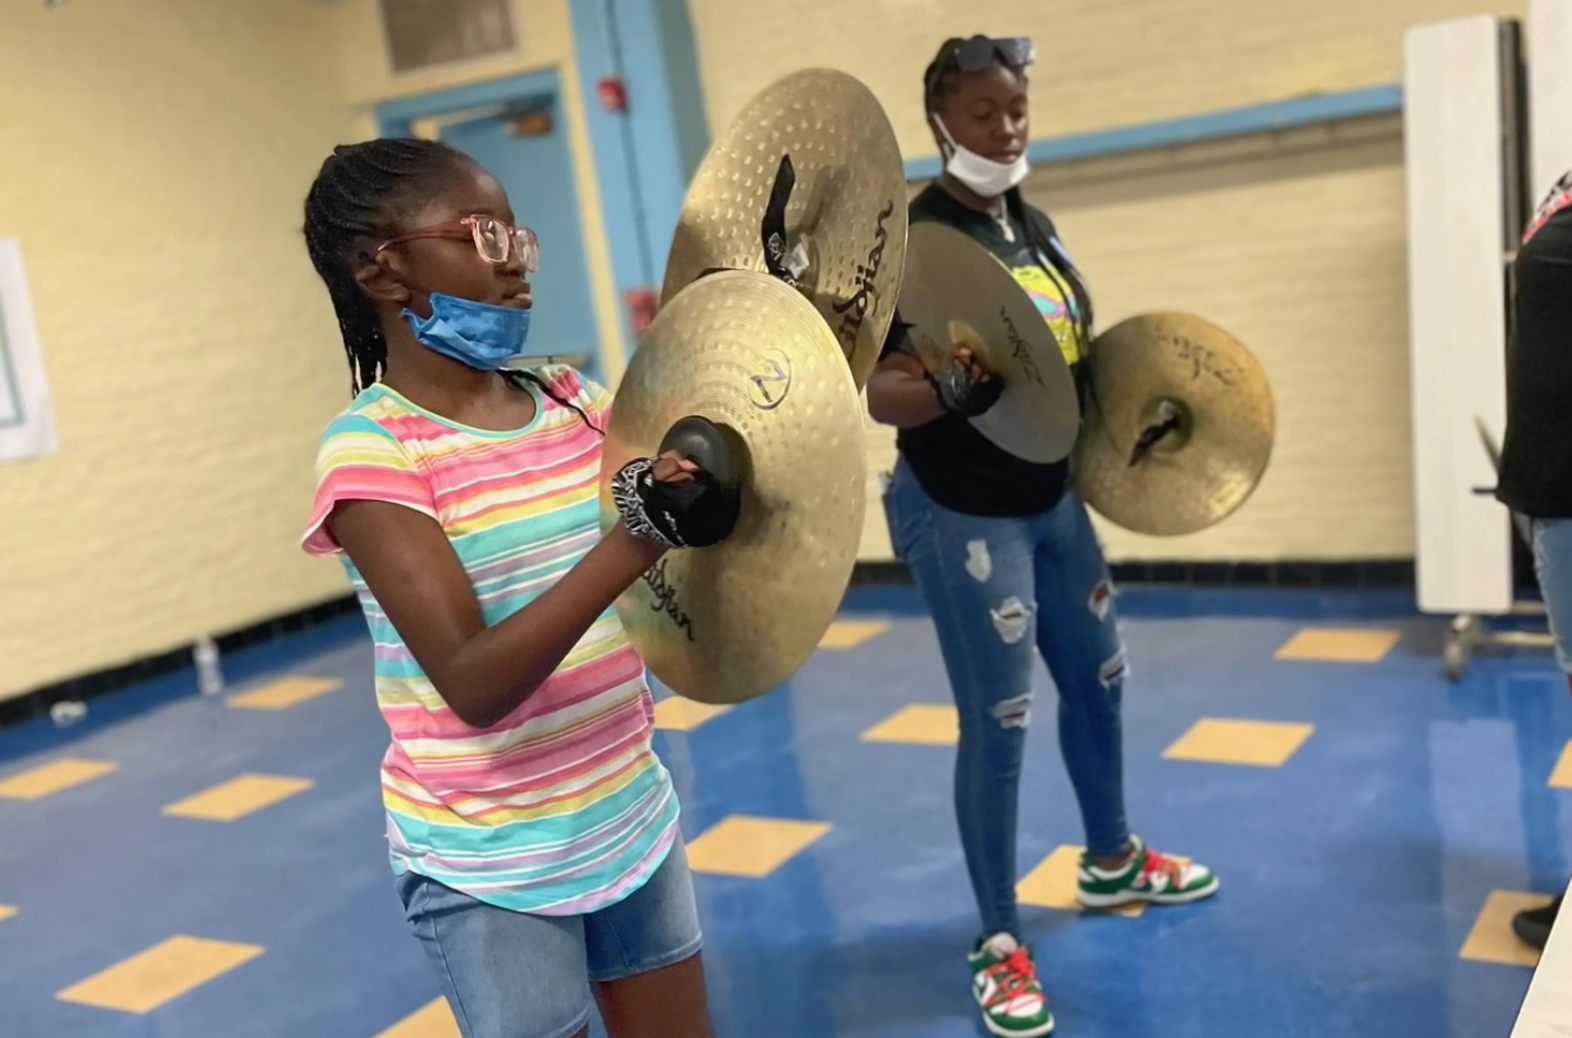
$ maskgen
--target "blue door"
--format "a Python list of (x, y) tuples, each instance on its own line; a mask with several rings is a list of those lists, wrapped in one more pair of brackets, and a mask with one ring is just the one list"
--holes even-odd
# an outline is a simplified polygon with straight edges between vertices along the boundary
[[(581, 207), (555, 72), (543, 72), (388, 103), (379, 110), (382, 133), (391, 136), (410, 136), (416, 119), (457, 116), (440, 131), (443, 141), (469, 155), (496, 176), (508, 193), (518, 221), (536, 231), (541, 245), (541, 269), (531, 278), (534, 302), (527, 356), (539, 361), (552, 357), (579, 367), (587, 375), (604, 383), (607, 377), (601, 350), (601, 336), (592, 300)], [(483, 117), (464, 118), (463, 112), (486, 111)]]

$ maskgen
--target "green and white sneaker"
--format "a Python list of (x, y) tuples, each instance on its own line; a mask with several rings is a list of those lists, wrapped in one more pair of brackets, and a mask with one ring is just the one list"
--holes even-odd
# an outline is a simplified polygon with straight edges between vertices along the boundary
[(1213, 895), (1219, 889), (1219, 880), (1208, 868), (1187, 860), (1165, 856), (1145, 846), (1138, 836), (1133, 836), (1134, 853), (1126, 864), (1114, 870), (1099, 869), (1085, 853), (1079, 867), (1077, 896), (1082, 905), (1092, 908), (1110, 908), (1137, 902), (1172, 904), (1193, 902)]
[(1031, 952), (1008, 933), (1001, 933), (975, 944), (968, 956), (973, 975), (973, 994), (982, 1010), (984, 1024), (992, 1034), (1009, 1038), (1037, 1038), (1052, 1033), (1054, 1021), (1037, 975)]

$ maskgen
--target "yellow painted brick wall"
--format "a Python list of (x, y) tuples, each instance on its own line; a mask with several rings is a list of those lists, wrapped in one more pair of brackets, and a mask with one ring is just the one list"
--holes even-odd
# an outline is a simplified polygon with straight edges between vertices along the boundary
[[(1345, 127), (1038, 170), (1027, 193), (1054, 216), (1097, 295), (1100, 328), (1143, 309), (1169, 308), (1195, 311), (1233, 330), (1260, 355), (1276, 388), (1279, 428), (1274, 462), (1255, 497), (1233, 518), (1197, 536), (1155, 541), (1099, 523), (1113, 559), (1399, 558), (1413, 552), (1406, 307), (1405, 211), (1400, 127), (1394, 119)], [(1280, 0), (1256, 6), (1199, 0), (1114, 4), (1075, 0), (1050, 5), (1026, 0), (869, 0), (861, 5), (814, 0), (788, 5), (732, 0), (691, 0), (711, 129), (719, 131), (759, 88), (806, 63), (839, 68), (861, 77), (883, 101), (909, 159), (935, 153), (920, 105), (920, 74), (940, 40), (952, 34), (1032, 35), (1040, 52), (1032, 83), (1034, 137), (1116, 127), (1401, 80), (1402, 33), (1409, 24), (1489, 10), (1520, 16), (1523, 4), (1467, 0)], [(878, 500), (872, 496), (862, 558), (887, 559), (890, 548)], [(894, 456), (891, 431), (872, 427), (870, 490)]]
[(712, 126), (724, 126), (757, 90), (774, 79), (808, 65), (838, 68), (863, 78), (885, 104), (909, 158), (935, 153), (920, 107), (920, 75), (939, 43), (950, 35), (1032, 35), (1040, 58), (1032, 76), (1034, 134), (1048, 136), (1191, 115), (1199, 112), (1394, 82), (1400, 78), (1403, 30), (1414, 23), (1489, 11), (1521, 17), (1522, 0), (1283, 0), (1243, 4), (1232, 0), (1055, 0), (798, 0), (688, 0), (699, 48), (707, 110)]
[(325, 295), (309, 264), (299, 233), (303, 193), (328, 149), (349, 130), (349, 109), (342, 103), (331, 8), (276, 0), (141, 0), (137, 3), (74, 3), (50, 12), (40, 3), (6, 3), (0, 10), (0, 61), (7, 101), (1, 106), (0, 235), (20, 237), (35, 298), (45, 361), (55, 396), (61, 449), (53, 458), (0, 468), (0, 696), (186, 643), (202, 632), (238, 627), (342, 593), (343, 575), (306, 558), (297, 546), (313, 487), (312, 464), (319, 429), (347, 399), (347, 374)]
[(228, 630), (343, 594), (348, 588), (338, 564), (305, 558), (297, 544), (313, 487), (313, 456), (322, 426), (347, 402), (347, 372), (330, 307), (299, 240), (301, 201), (318, 166), (334, 144), (375, 135), (374, 107), (381, 101), (556, 67), (588, 231), (586, 245), (607, 368), (619, 376), (625, 353), (566, 0), (518, 0), (520, 53), (408, 77), (389, 74), (373, 0), (327, 6), (299, 0), (146, 0), (136, 6), (75, 3), (54, 12), (30, 2), (0, 11), (0, 60), (10, 97), (35, 96), (0, 112), (8, 159), (0, 173), (0, 234), (22, 237), (57, 405), (63, 450), (56, 458), (0, 470), (0, 698), (60, 679), (186, 644), (203, 632)]
[[(597, 316), (605, 370), (613, 384), (620, 377), (628, 350), (623, 338), (621, 304), (617, 294), (582, 90), (576, 65), (568, 0), (514, 0), (515, 25), (521, 42), (517, 53), (420, 72), (396, 75), (390, 72), (375, 0), (347, 0), (338, 6), (337, 38), (345, 93), (361, 113), (358, 136), (371, 136), (376, 132), (372, 111), (378, 103), (548, 69), (557, 70), (562, 92), (562, 106), (573, 159), (585, 230), (585, 252), (590, 272), (592, 302)], [(553, 204), (551, 200), (513, 199), (521, 220), (527, 220), (530, 204)]]

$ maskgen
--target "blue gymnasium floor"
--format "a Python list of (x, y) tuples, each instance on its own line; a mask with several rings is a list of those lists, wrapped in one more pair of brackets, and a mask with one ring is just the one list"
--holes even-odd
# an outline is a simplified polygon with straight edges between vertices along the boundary
[[(1159, 847), (1201, 858), (1219, 870), (1224, 888), (1213, 902), (1126, 917), (1030, 907), (1025, 918), (1063, 1034), (1075, 1038), (1215, 1038), (1320, 1035), (1506, 1038), (1531, 975), (1506, 928), (1512, 892), (1559, 890), (1568, 873), (1569, 795), (1548, 785), (1572, 729), (1572, 701), (1547, 656), (1479, 660), (1457, 687), (1440, 679), (1441, 623), (1416, 617), (1405, 595), (1134, 591), (1120, 597), (1134, 673), (1125, 699), (1127, 778), (1132, 822)], [(386, 738), (369, 689), (370, 648), (358, 616), (225, 660), (233, 696), (293, 677), (340, 679), (344, 686), (282, 709), (249, 710), (197, 697), (190, 672), (92, 703), (89, 719), (63, 732), (43, 721), (0, 732), (0, 957), (0, 1034), (8, 1038), (430, 1038), (454, 1033), (432, 1004), (438, 989), (400, 915), (385, 862), (376, 769)], [(862, 735), (911, 704), (945, 704), (948, 695), (932, 630), (909, 593), (867, 592), (850, 600), (841, 649), (821, 651), (785, 690), (657, 739), (685, 803), (683, 829), (691, 843), (732, 815), (826, 823), (809, 845), (757, 876), (696, 875), (715, 1013), (721, 1038), (932, 1038), (979, 1035), (962, 954), (976, 924), (950, 809), (950, 747), (864, 740)], [(1022, 876), (1082, 834), (1058, 753), (1044, 674), (1026, 768), (1020, 853)], [(310, 780), (312, 786), (230, 822), (166, 815), (163, 808), (247, 773)], [(1165, 759), (1165, 752), (1203, 718), (1314, 727), (1235, 729), (1212, 750), (1258, 756), (1255, 765)], [(1346, 629), (1303, 654), (1361, 653), (1376, 663), (1277, 660), (1278, 653), (1305, 627)], [(943, 710), (918, 713), (915, 738), (943, 739)], [(693, 856), (728, 869), (723, 837)], [(176, 934), (233, 944), (169, 947)], [(771, 845), (755, 832), (738, 841), (743, 852)]]

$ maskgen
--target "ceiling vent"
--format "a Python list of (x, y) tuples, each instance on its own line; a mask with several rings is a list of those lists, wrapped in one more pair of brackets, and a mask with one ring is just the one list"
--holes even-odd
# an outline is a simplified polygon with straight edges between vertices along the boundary
[(518, 38), (514, 21), (513, 0), (378, 0), (393, 72), (397, 75), (514, 52), (518, 49)]

